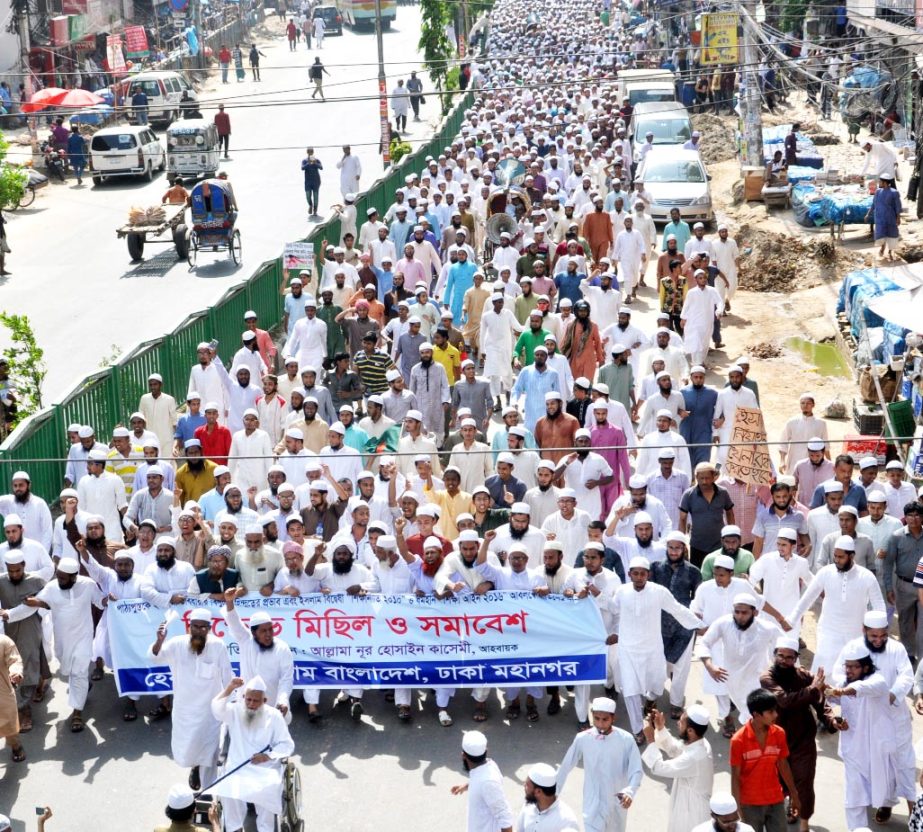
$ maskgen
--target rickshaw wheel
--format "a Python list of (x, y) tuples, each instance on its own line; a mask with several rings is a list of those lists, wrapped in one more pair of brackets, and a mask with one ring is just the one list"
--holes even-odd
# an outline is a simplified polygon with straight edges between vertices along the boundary
[(185, 224), (180, 224), (173, 230), (173, 237), (174, 243), (179, 260), (189, 260), (189, 238), (187, 228)]
[(235, 229), (232, 236), (229, 248), (231, 258), (236, 265), (239, 265), (242, 261), (242, 246), (240, 232)]
[(197, 235), (193, 232), (190, 238), (190, 246), (188, 254), (188, 259), (190, 266), (190, 268), (195, 267), (197, 260), (197, 256), (199, 248)]
[(143, 259), (143, 254), (145, 238), (143, 234), (133, 233), (129, 233), (126, 238), (128, 251), (133, 261), (139, 261)]

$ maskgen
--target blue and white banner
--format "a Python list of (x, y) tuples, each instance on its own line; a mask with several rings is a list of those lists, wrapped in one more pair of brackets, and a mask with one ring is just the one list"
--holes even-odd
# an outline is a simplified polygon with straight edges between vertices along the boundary
[[(276, 635), (293, 649), (296, 688), (510, 687), (605, 682), (606, 672), (606, 632), (593, 599), (574, 600), (561, 596), (535, 597), (531, 592), (511, 591), (440, 600), (430, 597), (372, 595), (356, 597), (341, 594), (298, 597), (249, 595), (235, 602), (245, 625), (253, 611), (264, 610), (272, 617)], [(169, 669), (147, 654), (166, 612), (143, 601), (124, 600), (109, 604), (108, 624), (116, 680), (120, 695), (164, 693), (173, 689)], [(169, 637), (186, 633), (191, 610), (204, 606), (213, 610), (212, 636), (224, 640), (237, 673), (238, 645), (225, 626), (223, 602), (186, 602), (167, 611)]]

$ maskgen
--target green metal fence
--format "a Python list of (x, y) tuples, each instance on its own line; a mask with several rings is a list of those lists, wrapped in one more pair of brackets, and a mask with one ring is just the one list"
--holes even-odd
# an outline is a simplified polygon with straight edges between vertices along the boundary
[[(263, 327), (271, 328), (282, 321), (281, 285), (283, 277), (281, 258), (263, 263), (247, 281), (229, 289), (215, 305), (189, 315), (172, 333), (139, 345), (113, 365), (83, 379), (58, 403), (50, 406), (20, 425), (0, 449), (0, 483), (5, 487), (14, 471), (23, 468), (30, 472), (34, 492), (49, 501), (56, 499), (63, 482), (64, 464), (58, 461), (67, 454), (66, 427), (73, 422), (93, 426), (100, 440), (105, 442), (116, 425), (125, 423), (147, 389), (147, 377), (155, 371), (163, 376), (164, 390), (182, 402), (187, 390), (189, 372), (198, 343), (216, 338), (224, 345), (237, 345), (242, 331), (244, 311), (255, 310)], [(456, 105), (432, 139), (391, 169), (357, 200), (357, 217), (364, 217), (368, 208), (374, 206), (383, 214), (392, 202), (395, 190), (402, 185), (408, 172), (420, 169), (422, 160), (429, 155), (438, 156), (443, 148), (459, 131), (466, 111), (471, 105), (474, 93), (468, 92)], [(339, 241), (340, 223), (335, 217), (317, 226), (307, 239), (315, 248), (315, 263), (322, 263), (322, 240)]]

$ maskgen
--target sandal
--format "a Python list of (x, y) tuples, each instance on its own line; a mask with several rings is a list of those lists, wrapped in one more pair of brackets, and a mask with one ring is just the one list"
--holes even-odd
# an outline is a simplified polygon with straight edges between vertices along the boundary
[(473, 715), (472, 717), (474, 722), (485, 722), (488, 718), (487, 708), (486, 703), (476, 703)]
[(682, 716), (684, 708), (676, 706), (672, 706), (670, 710), (670, 716), (671, 720), (678, 720)]
[(874, 816), (875, 822), (879, 824), (884, 824), (888, 822), (892, 815), (892, 811), (891, 807), (878, 807)]
[(78, 733), (84, 731), (84, 722), (81, 716), (75, 716), (77, 715), (71, 717), (70, 722), (70, 731), (73, 733)]
[(536, 705), (532, 704), (526, 707), (527, 720), (531, 722), (536, 722), (539, 718), (539, 714)]
[(102, 681), (104, 673), (103, 668), (98, 666), (94, 666), (90, 676), (91, 681), (95, 682)]
[(398, 708), (398, 719), (402, 721), (409, 721), (411, 718), (411, 709), (409, 705), (399, 705)]
[(41, 680), (34, 693), (31, 700), (32, 702), (37, 704), (43, 702), (45, 697), (45, 688), (46, 686), (44, 682), (46, 680)]
[(506, 710), (506, 714), (507, 718), (511, 720), (518, 719), (521, 713), (521, 706), (518, 701), (514, 701), (507, 706)]
[(722, 736), (726, 738), (731, 738), (734, 734), (736, 729), (735, 728), (733, 720), (730, 716), (724, 719), (722, 731)]
[(123, 721), (128, 722), (135, 721), (138, 717), (137, 707), (133, 700), (128, 700), (123, 711), (122, 717)]
[(26, 760), (26, 754), (23, 746), (19, 745), (11, 749), (11, 757), (12, 761), (17, 763), (22, 762)]
[(315, 710), (313, 711), (309, 711), (308, 716), (309, 723), (314, 724), (318, 723), (321, 719), (321, 715), (319, 710)]
[(453, 720), (451, 716), (446, 709), (441, 709), (438, 714), (438, 718), (440, 725), (444, 727), (448, 727), (453, 724)]
[(395, 695), (394, 690), (388, 690), (385, 694), (385, 701), (388, 703), (394, 703), (395, 699)]
[(157, 707), (148, 712), (147, 716), (152, 721), (157, 721), (171, 716), (171, 709), (165, 703), (161, 702)]
[(33, 728), (33, 721), (31, 711), (20, 711), (19, 716), (20, 726), (19, 733), (29, 733)]

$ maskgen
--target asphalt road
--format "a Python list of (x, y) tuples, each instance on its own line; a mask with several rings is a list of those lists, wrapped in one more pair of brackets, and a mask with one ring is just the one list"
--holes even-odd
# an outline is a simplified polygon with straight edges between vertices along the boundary
[[(490, 741), (489, 752), (504, 773), (506, 795), (517, 813), (522, 804), (522, 785), (529, 769), (537, 761), (560, 764), (577, 724), (569, 702), (558, 716), (548, 718), (542, 706), (540, 721), (529, 724), (523, 716), (511, 723), (504, 716), (499, 699), (491, 698), (489, 721), (482, 726), (471, 722), (472, 701), (466, 691), (459, 691), (450, 707), (456, 722), (451, 728), (440, 728), (430, 693), (418, 701), (411, 724), (398, 723), (393, 705), (386, 704), (380, 691), (365, 694), (366, 713), (358, 724), (351, 721), (344, 708), (331, 712), (332, 692), (321, 698), (327, 716), (319, 726), (308, 724), (305, 707), (296, 692), (292, 730), (304, 786), (304, 815), (308, 828), (357, 832), (460, 832), (465, 829), (466, 797), (451, 796), (450, 787), (465, 782), (460, 761), (461, 731), (482, 727)], [(23, 737), (29, 760), (18, 765), (9, 764), (7, 751), (0, 754), (0, 810), (12, 816), (14, 832), (34, 829), (34, 806), (50, 804), (55, 812), (46, 832), (73, 832), (86, 829), (150, 829), (162, 822), (162, 808), (169, 785), (187, 776), (169, 757), (170, 722), (123, 724), (110, 674), (91, 691), (86, 712), (87, 730), (72, 736), (62, 720), (67, 716), (66, 693), (60, 681), (54, 681), (52, 698), (34, 708), (35, 730)], [(844, 829), (842, 764), (836, 754), (836, 736), (821, 736), (816, 789), (819, 798), (811, 830), (833, 832)], [(668, 798), (664, 783), (646, 776), (629, 816), (630, 832), (664, 832), (668, 816)], [(729, 789), (728, 740), (709, 732), (717, 773), (714, 789)], [(582, 771), (576, 770), (568, 782), (563, 797), (579, 815), (581, 805)], [(701, 664), (694, 666), (686, 702), (699, 700)], [(897, 807), (893, 820), (881, 829), (906, 829), (906, 807)], [(813, 621), (805, 621), (804, 636), (813, 644)], [(617, 724), (627, 730), (627, 718), (620, 708)], [(914, 736), (921, 736), (920, 719), (914, 718)], [(152, 707), (153, 700), (141, 700), (142, 712)], [(715, 716), (714, 700), (709, 696), (705, 702)]]
[[(213, 75), (199, 95), (206, 103), (202, 113), (209, 119), (223, 100), (232, 121), (231, 158), (224, 163), (241, 207), (238, 225), (242, 235), (243, 265), (235, 269), (226, 253), (202, 253), (195, 271), (178, 262), (172, 245), (147, 245), (143, 263), (131, 263), (125, 240), (116, 238), (115, 229), (125, 223), (130, 207), (158, 204), (168, 186), (162, 173), (150, 183), (125, 179), (93, 186), (88, 176), (80, 188), (74, 179), (44, 189), (30, 208), (6, 213), (12, 254), (6, 262), (13, 275), (0, 279), (0, 309), (29, 315), (45, 353), (48, 372), (44, 389), (46, 403), (56, 401), (80, 379), (142, 342), (170, 331), (185, 317), (217, 300), (228, 288), (249, 276), (262, 262), (278, 255), (285, 242), (304, 238), (310, 229), (300, 167), (305, 147), (312, 143), (325, 168), (320, 195), (322, 210), (341, 200), (337, 165), (343, 143), (351, 143), (363, 166), (362, 189), (380, 176), (378, 99), (346, 101), (337, 98), (377, 96), (377, 62), (374, 32), (345, 30), (343, 37), (326, 37), (323, 50), (290, 52), (277, 17), (256, 40), (266, 57), (261, 60), (263, 82), (232, 82), (225, 86)], [(417, 66), (418, 6), (400, 6), (396, 22), (384, 36), (389, 88)], [(307, 67), (318, 54), (333, 76), (324, 80), (328, 102), (309, 101)], [(427, 138), (430, 125), (410, 123), (409, 139)], [(24, 148), (13, 144), (10, 160), (24, 160)], [(428, 103), (423, 113), (436, 116), (436, 107)]]

